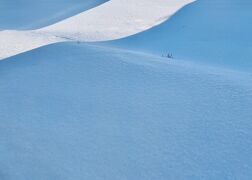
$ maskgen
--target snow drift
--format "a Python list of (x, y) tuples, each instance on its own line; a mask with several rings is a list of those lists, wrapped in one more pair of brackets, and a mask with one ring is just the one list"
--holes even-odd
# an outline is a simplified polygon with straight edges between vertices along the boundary
[(178, 59), (190, 60), (199, 63), (208, 64), (241, 70), (252, 71), (252, 38), (251, 34), (252, 30), (252, 1), (248, 0), (199, 0), (185, 7), (177, 13), (170, 19), (164, 23), (145, 32), (135, 35), (131, 37), (109, 43), (110, 45), (123, 48), (151, 53), (161, 56), (166, 54), (171, 53)]
[[(131, 0), (112, 0), (88, 11), (83, 12), (77, 15), (47, 27), (31, 31), (0, 31), (0, 59), (1, 59), (40, 47), (45, 45), (63, 41), (95, 41), (110, 40), (125, 37), (142, 31), (152, 27), (164, 21), (186, 4), (192, 2), (192, 0), (158, 0), (154, 1), (138, 0), (139, 1)], [(97, 3), (102, 1), (94, 1)], [(34, 40), (35, 35), (37, 36)]]
[(249, 74), (215, 69), (179, 62), (171, 62), (164, 58), (101, 47), (90, 46), (74, 43), (61, 43), (37, 49), (0, 62), (0, 121), (0, 179), (6, 180), (49, 179), (106, 179), (110, 180), (125, 179), (137, 180), (156, 179), (160, 180), (175, 179), (202, 179), (206, 180), (215, 179), (250, 179), (252, 175), (252, 142), (252, 126), (251, 122), (252, 112), (252, 78)]
[[(248, 1), (209, 1), (201, 0), (184, 8), (167, 22), (143, 33), (116, 41), (88, 44), (78, 42), (64, 43), (60, 41), (78, 40), (85, 37), (109, 37), (101, 35), (102, 29), (81, 35), (77, 33), (78, 29), (71, 30), (68, 26), (79, 28), (78, 23), (85, 24), (80, 17), (90, 17), (83, 13), (48, 27), (48, 31), (0, 31), (0, 54), (5, 57), (29, 50), (29, 51), (0, 61), (0, 180), (91, 179), (95, 180), (104, 179), (156, 180), (178, 179), (182, 180), (195, 179), (211, 180), (216, 179), (239, 179), (250, 180), (252, 176), (252, 110), (252, 71), (243, 71), (251, 68), (249, 58), (250, 38), (248, 34), (251, 27), (248, 23), (251, 16), (249, 9), (252, 4)], [(111, 11), (111, 19), (113, 11), (120, 12), (116, 7), (123, 7), (115, 0), (115, 6), (103, 4), (98, 8), (113, 6), (104, 12)], [(148, 28), (165, 20), (166, 16), (150, 23)], [(175, 59), (162, 58), (161, 54), (173, 53)], [(116, 26), (123, 22), (114, 19), (115, 32), (119, 31)], [(93, 9), (84, 13), (103, 14)], [(147, 3), (151, 4), (169, 2), (160, 0)], [(136, 28), (135, 23), (130, 23), (128, 28)], [(136, 25), (147, 25), (145, 20)], [(66, 33), (60, 30), (66, 25)], [(108, 35), (113, 31), (105, 28)], [(232, 28), (234, 22), (240, 26)], [(86, 28), (80, 27), (82, 33)], [(151, 10), (151, 6), (143, 9)], [(145, 18), (141, 12), (139, 17)], [(44, 47), (33, 49), (40, 46)]]

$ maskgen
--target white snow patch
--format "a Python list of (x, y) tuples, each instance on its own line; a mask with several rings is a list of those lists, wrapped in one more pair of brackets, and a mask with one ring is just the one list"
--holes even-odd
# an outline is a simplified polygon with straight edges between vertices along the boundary
[(132, 35), (150, 28), (161, 23), (166, 20), (183, 6), (193, 1), (191, 0), (137, 0), (139, 1), (131, 0), (112, 0), (98, 7), (85, 12), (62, 21), (55, 24), (38, 30), (40, 32), (44, 32), (56, 35), (63, 36), (73, 39), (85, 41), (102, 41), (116, 39)]
[(18, 54), (24, 52), (50, 44), (51, 44), (63, 41), (63, 40), (54, 36), (43, 34), (38, 33), (33, 31), (1, 31), (0, 34), (0, 59), (1, 59)]
[(72, 17), (47, 27), (30, 31), (0, 31), (0, 59), (2, 59), (46, 45), (63, 41), (71, 41), (71, 40), (91, 42), (96, 41), (103, 41), (121, 38), (143, 31), (163, 22), (182, 7), (194, 0), (137, 0), (139, 1), (131, 0), (111, 0), (111, 1)]

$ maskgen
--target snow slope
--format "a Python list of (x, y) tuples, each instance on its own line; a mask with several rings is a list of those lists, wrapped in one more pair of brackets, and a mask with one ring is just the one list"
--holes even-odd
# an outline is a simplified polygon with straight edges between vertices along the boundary
[(156, 1), (148, 0), (110, 0), (109, 2), (105, 3), (98, 7), (87, 12), (82, 13), (52, 25), (38, 30), (39, 32), (43, 32), (52, 34), (58, 36), (65, 37), (81, 41), (102, 41), (121, 38), (143, 31), (161, 23), (166, 20), (183, 6), (193, 1), (194, 0), (154, 0)]
[(32, 31), (4, 31), (0, 32), (0, 60), (10, 56), (13, 56), (18, 54), (21, 53), (50, 44), (61, 42), (65, 41), (65, 39), (49, 35), (39, 33)]
[(0, 30), (9, 29), (35, 29), (50, 25), (64, 19), (82, 12), (85, 10), (89, 9), (103, 3), (108, 0), (73, 0), (75, 1), (67, 0), (1, 0), (0, 5)]
[[(131, 0), (111, 0), (99, 6), (57, 23), (43, 28), (31, 31), (0, 31), (0, 59), (15, 55), (47, 44), (50, 44), (61, 41), (69, 41), (73, 40), (78, 41), (95, 41), (110, 40), (127, 36), (137, 33), (152, 27), (164, 21), (186, 4), (192, 2), (192, 0), (137, 0), (139, 1)], [(42, 40), (42, 42), (37, 43), (38, 38)], [(34, 38), (34, 34), (39, 37)], [(12, 45), (17, 45), (17, 49), (16, 47)]]
[(115, 180), (122, 179), (139, 180), (156, 179), (160, 180), (175, 179), (185, 180), (192, 179), (211, 180), (209, 179), (248, 180), (252, 178), (252, 126), (251, 122), (252, 112), (252, 78), (251, 74), (219, 69), (213, 69), (180, 61), (170, 61), (164, 58), (120, 50), (74, 43), (61, 43), (40, 48), (8, 59), (0, 63), (0, 180), (19, 180), (92, 179)]
[[(250, 180), (252, 176), (252, 74), (250, 70), (250, 50), (251, 46), (249, 32), (251, 26), (249, 22), (251, 15), (250, 11), (251, 3), (244, 0), (236, 1), (214, 0), (210, 1), (200, 0), (184, 8), (168, 21), (150, 30), (121, 40), (99, 43), (62, 42), (62, 41), (101, 40), (125, 36), (156, 25), (170, 16), (172, 11), (186, 4), (186, 1), (170, 1), (176, 4), (169, 11), (165, 11), (164, 3), (168, 1), (124, 0), (112, 0), (96, 8), (43, 29), (32, 31), (0, 31), (0, 58), (7, 58), (0, 62), (0, 180), (53, 180), (58, 179), (71, 180), (75, 179), (110, 180), (165, 180), (173, 179), (186, 180), (191, 179), (210, 180), (214, 179), (229, 180)], [(161, 55), (169, 52), (173, 53), (176, 59), (161, 58)], [(122, 18), (126, 25), (114, 17)], [(134, 5), (141, 9), (139, 13)], [(103, 18), (95, 21), (97, 17)], [(93, 14), (93, 20), (89, 14)]]
[(164, 23), (145, 32), (132, 36), (132, 37), (108, 43), (113, 46), (139, 51), (142, 51), (155, 54), (159, 56), (163, 54), (172, 53), (178, 59), (190, 60), (194, 62), (226, 67), (241, 70), (251, 71), (252, 69), (252, 16), (252, 0), (200, 0), (188, 5), (178, 12), (170, 19)]

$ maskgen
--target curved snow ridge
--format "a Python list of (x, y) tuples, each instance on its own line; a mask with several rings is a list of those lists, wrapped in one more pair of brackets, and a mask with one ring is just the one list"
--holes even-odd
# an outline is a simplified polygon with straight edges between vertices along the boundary
[(112, 40), (129, 36), (141, 32), (159, 24), (166, 20), (184, 6), (194, 1), (195, 0), (137, 0), (139, 1), (131, 0), (111, 0), (101, 5), (55, 24), (40, 29), (27, 31), (0, 31), (0, 60), (12, 56), (46, 45), (58, 42), (69, 41), (81, 41), (90, 42)]
[(0, 60), (8, 57), (12, 56), (41, 47), (46, 45), (64, 41), (64, 40), (55, 36), (53, 36), (32, 31), (1, 31), (0, 34)]
[(195, 0), (137, 0), (112, 0), (108, 2), (103, 4), (98, 7), (69, 18), (65, 20), (44, 28), (39, 29), (38, 31), (55, 35), (62, 36), (77, 40), (86, 41), (103, 41), (117, 39), (129, 36), (140, 32), (146, 30), (163, 22), (175, 13), (181, 8), (187, 4), (192, 2)]

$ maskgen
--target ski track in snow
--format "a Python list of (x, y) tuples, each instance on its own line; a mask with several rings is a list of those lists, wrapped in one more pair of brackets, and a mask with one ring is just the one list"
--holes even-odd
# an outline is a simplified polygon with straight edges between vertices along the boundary
[(134, 0), (112, 0), (99, 6), (57, 23), (37, 30), (20, 31), (10, 30), (0, 31), (0, 60), (12, 56), (43, 46), (59, 42), (76, 40), (74, 41), (83, 41), (87, 42), (102, 41), (117, 39), (132, 35), (150, 28), (161, 23), (166, 20), (178, 10), (187, 4), (192, 2), (194, 0), (138, 0), (137, 2)]

